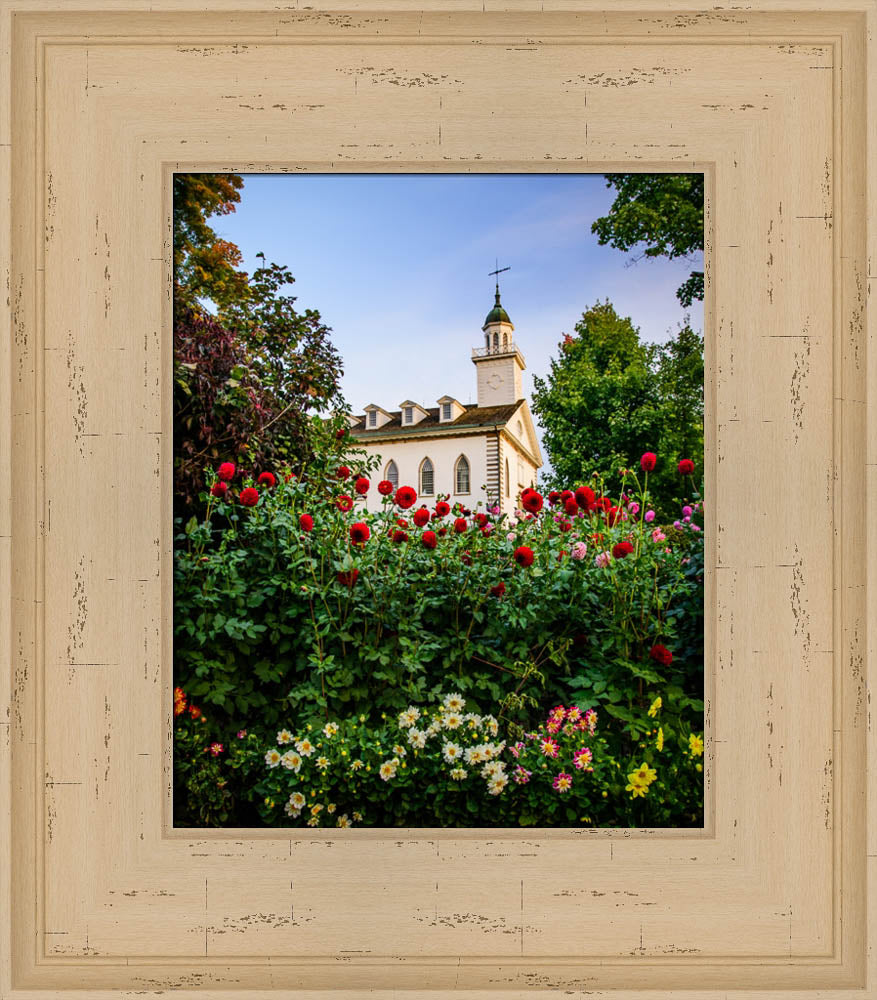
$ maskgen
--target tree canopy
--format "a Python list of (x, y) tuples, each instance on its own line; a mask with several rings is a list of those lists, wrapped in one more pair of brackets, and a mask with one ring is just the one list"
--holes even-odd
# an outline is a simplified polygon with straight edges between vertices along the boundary
[[(608, 215), (598, 218), (591, 226), (601, 245), (608, 244), (625, 252), (643, 243), (647, 244), (642, 252), (645, 257), (665, 256), (669, 259), (688, 256), (704, 249), (704, 174), (663, 174), (629, 173), (606, 175), (607, 186), (615, 188), (617, 193)], [(684, 307), (704, 298), (704, 275), (702, 271), (692, 270), (688, 279), (677, 289), (677, 296)]]
[(575, 326), (575, 335), (564, 335), (557, 358), (552, 358), (547, 378), (534, 377), (533, 409), (544, 429), (543, 442), (554, 471), (547, 485), (560, 488), (583, 483), (594, 470), (613, 483), (619, 468), (637, 468), (641, 455), (649, 450), (659, 456), (659, 465), (650, 478), (656, 492), (671, 499), (678, 491), (679, 484), (676, 466), (680, 458), (691, 458), (702, 471), (703, 437), (703, 339), (686, 324), (664, 345), (644, 343), (629, 317), (620, 317), (608, 300), (589, 307)]
[(201, 174), (174, 176), (174, 438), (175, 508), (178, 516), (191, 512), (203, 487), (204, 466), (227, 459), (254, 473), (284, 463), (295, 469), (311, 457), (311, 415), (326, 409), (344, 409), (339, 386), (343, 363), (317, 310), (296, 310), (296, 297), (283, 292), (295, 282), (289, 268), (265, 260), (250, 274), (240, 269), (242, 254), (236, 245), (219, 237), (207, 220), (234, 211), (244, 182), (238, 175)]

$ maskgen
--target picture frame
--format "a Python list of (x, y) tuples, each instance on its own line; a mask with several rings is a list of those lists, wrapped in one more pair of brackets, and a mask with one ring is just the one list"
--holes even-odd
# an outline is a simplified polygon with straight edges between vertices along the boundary
[[(0, 997), (170, 991), (182, 997), (286, 996), (535, 997), (554, 992), (626, 998), (660, 996), (870, 997), (877, 981), (867, 922), (875, 916), (874, 736), (868, 702), (875, 586), (868, 548), (875, 512), (874, 319), (867, 305), (874, 259), (874, 209), (867, 200), (875, 169), (873, 0), (853, 0), (838, 12), (808, 1), (756, 0), (745, 8), (596, 0), (486, 4), (438, 0), (414, 12), (388, 0), (273, 7), (213, 0), (207, 11), (165, 0), (123, 11), (106, 0), (87, 5), (6, 1), (0, 8), (6, 83), (0, 120), (7, 330), (1, 346), (0, 535), (4, 679), (0, 712)], [(686, 167), (706, 173), (706, 517), (705, 824), (703, 830), (174, 830), (170, 813), (171, 637), (170, 179), (173, 171), (678, 171)]]

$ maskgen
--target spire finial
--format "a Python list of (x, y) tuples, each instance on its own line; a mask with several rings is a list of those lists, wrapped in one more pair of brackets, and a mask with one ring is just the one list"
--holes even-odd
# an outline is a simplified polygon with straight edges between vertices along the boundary
[(495, 304), (497, 307), (501, 305), (500, 298), (500, 293), (498, 281), (498, 274), (510, 270), (510, 265), (501, 269), (498, 268), (498, 259), (496, 259), (496, 270), (488, 274), (491, 276), (496, 276)]

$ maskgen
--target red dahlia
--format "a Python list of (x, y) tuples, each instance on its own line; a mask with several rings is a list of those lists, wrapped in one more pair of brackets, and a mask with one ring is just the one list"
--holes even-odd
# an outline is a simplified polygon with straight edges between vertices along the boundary
[(236, 469), (234, 463), (226, 462), (220, 465), (217, 471), (217, 475), (220, 480), (229, 481), (234, 477)]
[(336, 477), (343, 480), (349, 478), (351, 474), (350, 468), (344, 465), (337, 467), (336, 473)]
[(189, 704), (189, 714), (192, 719), (196, 720), (200, 718), (202, 714), (200, 707), (194, 704)]
[(351, 540), (354, 544), (363, 544), (370, 538), (370, 530), (367, 524), (363, 522), (356, 522), (351, 527), (349, 533)]
[(347, 435), (347, 429), (342, 428), (336, 431), (336, 440), (341, 440)]
[(481, 512), (475, 513), (475, 520), (479, 527), (483, 527), (487, 524), (488, 520), (487, 515)]
[(650, 657), (657, 662), (664, 666), (669, 666), (673, 660), (673, 655), (671, 651), (662, 644), (655, 644), (650, 650)]
[(572, 526), (571, 522), (567, 521), (562, 521), (560, 524), (560, 532), (567, 532), (571, 530)]
[(393, 542), (398, 543), (402, 543), (407, 541), (409, 537), (405, 531), (401, 530), (395, 530), (392, 535)]
[(259, 491), (252, 487), (246, 487), (239, 493), (239, 500), (244, 506), (253, 507), (257, 505), (259, 500)]
[(578, 513), (579, 507), (574, 497), (569, 497), (564, 504), (564, 509), (567, 514), (571, 516), (575, 516)]
[(337, 579), (339, 583), (345, 586), (351, 587), (355, 584), (359, 574), (358, 569), (353, 569), (349, 571), (339, 571), (337, 574)]
[(360, 477), (356, 479), (354, 486), (355, 492), (359, 495), (366, 495), (370, 487), (370, 481), (364, 477)]
[(444, 501), (440, 501), (436, 503), (435, 510), (436, 515), (440, 518), (447, 516), (450, 512), (450, 506)]
[(615, 544), (612, 549), (612, 554), (615, 559), (619, 559), (624, 558), (634, 551), (634, 546), (628, 541), (622, 541)]
[(549, 504), (552, 506), (556, 505), (562, 494), (557, 491), (550, 491), (548, 496)]
[(461, 561), (467, 566), (472, 566), (472, 561), (471, 553), (468, 549), (461, 554)]
[(501, 582), (495, 585), (490, 588), (490, 595), (497, 597), (501, 597), (504, 595), (506, 588), (505, 583), (501, 581)]
[(415, 490), (409, 486), (403, 486), (398, 489), (395, 494), (395, 501), (397, 505), (403, 509), (408, 509), (417, 501), (417, 495)]
[(390, 494), (393, 490), (393, 484), (388, 480), (383, 480), (378, 483), (377, 489), (380, 494), (385, 496)]
[(587, 509), (595, 502), (596, 496), (594, 492), (590, 487), (584, 486), (579, 486), (575, 492), (575, 497), (577, 505), (583, 509)]
[(656, 466), (657, 457), (655, 453), (647, 452), (641, 456), (640, 464), (643, 471), (650, 472), (654, 470)]
[(430, 513), (424, 506), (415, 512), (413, 516), (413, 520), (416, 526), (421, 527), (427, 524), (430, 518)]
[(522, 494), (522, 505), (524, 509), (534, 514), (538, 513), (543, 508), (543, 498), (536, 490), (530, 490), (526, 495)]
[(260, 474), (257, 481), (258, 485), (262, 485), (272, 489), (276, 484), (276, 477), (270, 472), (265, 471)]
[(466, 532), (468, 527), (468, 523), (465, 518), (457, 518), (454, 522), (454, 531), (461, 534)]
[(682, 475), (693, 475), (695, 467), (694, 462), (690, 459), (681, 459), (678, 464), (678, 472)]
[(306, 532), (311, 532), (314, 525), (313, 517), (310, 515), (305, 513), (300, 516), (299, 520), (300, 528)]
[(353, 507), (353, 499), (348, 495), (340, 495), (336, 500), (336, 506), (339, 511), (344, 512), (349, 512)]
[(408, 528), (408, 522), (405, 518), (397, 517), (396, 522), (397, 525), (403, 528)]
[(531, 566), (534, 560), (534, 553), (528, 546), (519, 546), (514, 553), (514, 559), (519, 565), (525, 568)]
[(224, 499), (228, 491), (228, 484), (221, 480), (215, 483), (211, 488), (210, 492), (213, 497), (220, 499)]
[(436, 533), (430, 530), (428, 530), (423, 532), (421, 539), (423, 546), (428, 549), (435, 549), (437, 544), (437, 538)]

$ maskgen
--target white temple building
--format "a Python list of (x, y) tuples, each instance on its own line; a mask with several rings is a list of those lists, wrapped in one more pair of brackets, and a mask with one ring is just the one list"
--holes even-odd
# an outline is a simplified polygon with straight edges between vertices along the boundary
[[(351, 435), (369, 452), (380, 456), (381, 464), (372, 481), (387, 479), (396, 486), (411, 485), (426, 505), (431, 507), (441, 494), (474, 510), (479, 502), (489, 505), (499, 503), (503, 512), (511, 514), (519, 504), (520, 491), (535, 484), (542, 457), (530, 409), (523, 394), (521, 374), (525, 367), (525, 359), (513, 340), (514, 327), (501, 302), (497, 282), (494, 305), (482, 326), (483, 344), (471, 351), (477, 379), (477, 404), (464, 404), (452, 395), (441, 396), (433, 407), (412, 399), (404, 399), (392, 410), (372, 402), (361, 415), (348, 417)], [(373, 487), (367, 499), (368, 510), (380, 509), (381, 497)]]

